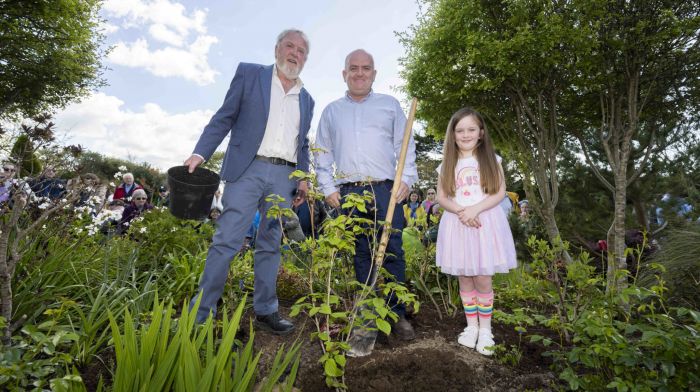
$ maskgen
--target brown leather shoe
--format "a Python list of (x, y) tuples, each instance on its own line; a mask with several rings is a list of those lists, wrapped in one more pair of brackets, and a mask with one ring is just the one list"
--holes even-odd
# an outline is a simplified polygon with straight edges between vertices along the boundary
[(405, 317), (401, 317), (393, 326), (392, 331), (398, 338), (405, 341), (409, 341), (415, 339), (416, 336), (413, 328), (409, 321)]

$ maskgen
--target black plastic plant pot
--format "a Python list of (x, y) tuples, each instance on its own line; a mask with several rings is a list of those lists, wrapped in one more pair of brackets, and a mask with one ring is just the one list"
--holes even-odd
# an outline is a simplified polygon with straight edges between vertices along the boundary
[(188, 173), (188, 167), (184, 166), (176, 166), (168, 169), (168, 182), (170, 190), (169, 210), (176, 217), (182, 219), (190, 219), (201, 220), (207, 217), (209, 213), (214, 195), (220, 184), (220, 179), (219, 175), (207, 169), (197, 167), (193, 173)]

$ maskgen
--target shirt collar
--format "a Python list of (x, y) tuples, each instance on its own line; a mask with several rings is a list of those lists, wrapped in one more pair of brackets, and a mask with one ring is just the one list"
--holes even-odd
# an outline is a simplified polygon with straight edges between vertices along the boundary
[(372, 89), (371, 89), (369, 93), (359, 101), (357, 101), (351, 97), (348, 90), (346, 90), (346, 94), (345, 95), (346, 99), (352, 102), (360, 103), (364, 102), (374, 95), (374, 93)]

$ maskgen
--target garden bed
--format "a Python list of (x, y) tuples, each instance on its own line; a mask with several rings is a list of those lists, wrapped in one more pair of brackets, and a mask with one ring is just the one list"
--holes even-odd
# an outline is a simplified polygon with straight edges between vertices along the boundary
[[(460, 317), (445, 317), (441, 321), (435, 309), (424, 307), (410, 318), (417, 335), (415, 340), (408, 342), (380, 334), (372, 355), (360, 358), (348, 358), (345, 381), (349, 391), (494, 391), (555, 390), (556, 378), (548, 368), (551, 361), (541, 355), (543, 346), (528, 343), (523, 339), (519, 346), (523, 354), (522, 359), (514, 366), (501, 364), (495, 356), (486, 357), (458, 344), (455, 339), (465, 326), (465, 321)], [(328, 391), (333, 390), (326, 386), (322, 367), (318, 360), (322, 354), (319, 343), (308, 340), (313, 330), (313, 323), (298, 316), (293, 320), (297, 327), (296, 332), (284, 338), (263, 332), (255, 333), (255, 349), (263, 351), (262, 369), (271, 362), (281, 343), (288, 347), (298, 338), (302, 342), (300, 367), (295, 385), (302, 391)], [(493, 325), (496, 343), (518, 347), (519, 336), (512, 327)], [(281, 304), (281, 313), (288, 314), (285, 306)], [(246, 336), (248, 332), (248, 323), (245, 323)]]

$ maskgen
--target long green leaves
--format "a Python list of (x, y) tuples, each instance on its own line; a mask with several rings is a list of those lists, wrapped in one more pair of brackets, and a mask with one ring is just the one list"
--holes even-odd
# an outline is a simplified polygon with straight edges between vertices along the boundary
[[(110, 312), (109, 316), (116, 356), (117, 367), (114, 377), (113, 391), (160, 391), (165, 390), (184, 391), (242, 391), (251, 390), (255, 381), (260, 354), (253, 353), (254, 332), (250, 336), (248, 342), (244, 345), (236, 339), (245, 305), (244, 297), (230, 319), (225, 314), (221, 322), (221, 339), (216, 339), (215, 326), (210, 317), (203, 325), (195, 323), (196, 307), (189, 311), (185, 303), (179, 319), (173, 318), (172, 302), (166, 305), (156, 298), (149, 322), (141, 324), (138, 330), (130, 312), (126, 310), (124, 315), (123, 334), (117, 320)], [(284, 346), (280, 348), (262, 390), (271, 390), (285, 374), (287, 369), (292, 368), (286, 379), (286, 390), (290, 390), (295, 378), (299, 362), (299, 344), (295, 344), (283, 357)]]

